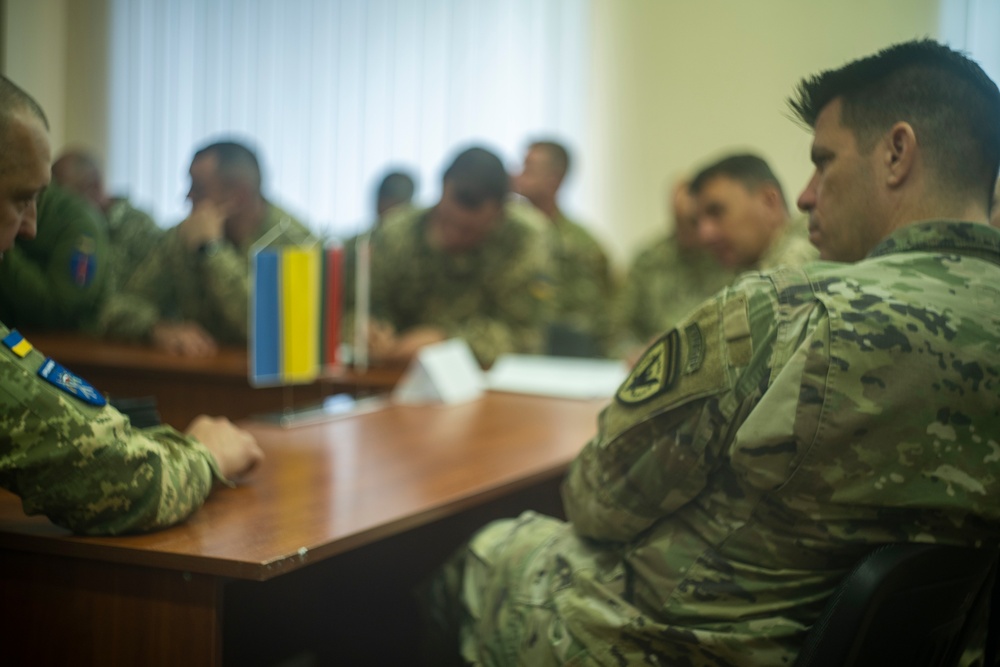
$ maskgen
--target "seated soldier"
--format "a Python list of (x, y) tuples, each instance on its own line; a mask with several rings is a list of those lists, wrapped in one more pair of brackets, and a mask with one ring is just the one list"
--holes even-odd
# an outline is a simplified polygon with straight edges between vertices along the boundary
[[(116, 534), (157, 529), (182, 521), (201, 506), (216, 480), (227, 482), (250, 471), (264, 456), (253, 437), (225, 420), (199, 416), (183, 434), (165, 425), (141, 431), (113, 407), (91, 386), (36, 350), (24, 337), (0, 324), (0, 486), (20, 496), (26, 514), (44, 514), (54, 523), (77, 532), (91, 534)], [(50, 180), (50, 151), (45, 114), (34, 100), (6, 78), (0, 77), (0, 190), (0, 268), (17, 255), (11, 251), (16, 237), (28, 242), (48, 224), (36, 212), (39, 194)], [(7, 286), (8, 275), (0, 269), (0, 286)]]
[(545, 272), (547, 256), (540, 233), (503, 205), (508, 191), (508, 177), (499, 158), (482, 148), (472, 148), (460, 153), (444, 174), (441, 199), (434, 207), (391, 218), (374, 234), (378, 249), (372, 260), (371, 284), (373, 321), (368, 342), (371, 359), (400, 363), (412, 357), (420, 347), (452, 337), (464, 337), (481, 363), (489, 366), (500, 354), (511, 352), (540, 352), (543, 340), (543, 323), (549, 290)]
[(252, 245), (282, 225), (287, 227), (278, 242), (305, 242), (311, 237), (308, 228), (265, 199), (261, 189), (261, 173), (256, 155), (244, 145), (233, 142), (217, 142), (196, 151), (190, 168), (191, 186), (188, 196), (192, 204), (191, 212), (186, 219), (166, 233), (164, 238), (126, 283), (123, 293), (112, 298), (102, 313), (101, 327), (109, 336), (122, 339), (147, 341), (162, 349), (182, 355), (203, 356), (214, 354), (218, 344), (245, 344), (247, 339), (249, 276), (249, 253)]
[(607, 356), (614, 324), (609, 312), (614, 287), (607, 258), (601, 246), (584, 227), (568, 218), (559, 205), (558, 193), (570, 168), (569, 154), (564, 146), (554, 141), (536, 141), (529, 146), (521, 173), (514, 178), (514, 188), (545, 216), (548, 242), (552, 259), (550, 272), (553, 283), (553, 302), (548, 333), (547, 352), (558, 355), (577, 356)]

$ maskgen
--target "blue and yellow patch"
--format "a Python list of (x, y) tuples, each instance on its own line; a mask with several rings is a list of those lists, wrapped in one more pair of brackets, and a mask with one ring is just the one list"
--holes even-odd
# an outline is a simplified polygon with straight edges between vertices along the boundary
[(38, 371), (38, 375), (53, 385), (89, 404), (100, 407), (106, 405), (106, 399), (94, 387), (84, 380), (66, 369), (52, 359), (46, 359)]
[(95, 252), (96, 244), (93, 238), (86, 236), (82, 236), (79, 241), (76, 248), (70, 258), (70, 274), (72, 282), (80, 287), (87, 287), (92, 281), (96, 272), (96, 263)]
[(26, 339), (16, 330), (11, 330), (3, 340), (3, 344), (11, 350), (16, 355), (23, 359), (33, 348), (30, 342)]

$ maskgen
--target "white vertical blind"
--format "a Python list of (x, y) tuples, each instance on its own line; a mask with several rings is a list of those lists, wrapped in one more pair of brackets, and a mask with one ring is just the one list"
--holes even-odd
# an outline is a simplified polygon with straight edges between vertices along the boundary
[(1000, 86), (1000, 16), (1000, 3), (996, 0), (941, 0), (940, 9), (941, 37), (952, 47), (965, 51), (982, 66), (985, 72)]
[(187, 170), (195, 148), (224, 136), (246, 141), (256, 148), (263, 167), (266, 196), (306, 220), (315, 230), (344, 236), (367, 226), (373, 215), (373, 189), (388, 168), (405, 168), (419, 178), (418, 200), (430, 204), (437, 199), (441, 171), (459, 148), (475, 143), (494, 149), (512, 168), (518, 164), (526, 141), (537, 136), (556, 137), (574, 148), (584, 139), (589, 0), (113, 0), (110, 152), (107, 177), (114, 191), (125, 192), (167, 226), (186, 215)]

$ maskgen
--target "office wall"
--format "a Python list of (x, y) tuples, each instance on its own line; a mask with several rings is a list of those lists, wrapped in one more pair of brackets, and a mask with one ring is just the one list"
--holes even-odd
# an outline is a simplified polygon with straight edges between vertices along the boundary
[[(672, 178), (711, 158), (732, 150), (755, 150), (770, 160), (784, 183), (790, 206), (809, 175), (809, 134), (787, 119), (785, 101), (801, 75), (832, 67), (898, 40), (938, 35), (938, 0), (699, 0), (592, 0), (592, 71), (587, 102), (589, 143), (576, 149), (581, 199), (575, 214), (592, 226), (621, 267), (641, 244), (667, 227), (666, 193)], [(8, 14), (3, 27), (6, 74), (35, 94), (52, 117), (54, 146), (83, 142), (93, 146), (103, 155), (107, 145), (107, 22), (110, 0), (6, 0)]]

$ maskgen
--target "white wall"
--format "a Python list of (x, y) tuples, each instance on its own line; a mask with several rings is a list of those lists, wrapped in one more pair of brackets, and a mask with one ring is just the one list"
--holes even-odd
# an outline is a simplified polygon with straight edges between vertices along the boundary
[(600, 226), (599, 231), (619, 260), (635, 250), (641, 241), (662, 231), (668, 220), (665, 192), (672, 177), (732, 150), (747, 149), (759, 152), (771, 163), (784, 185), (791, 206), (809, 176), (809, 133), (788, 120), (785, 100), (802, 76), (835, 66), (898, 41), (937, 34), (937, 0), (841, 0), (826, 2), (795, 0), (626, 0), (594, 0), (594, 76), (591, 103), (594, 143), (585, 151), (587, 191), (592, 198), (586, 213)]

